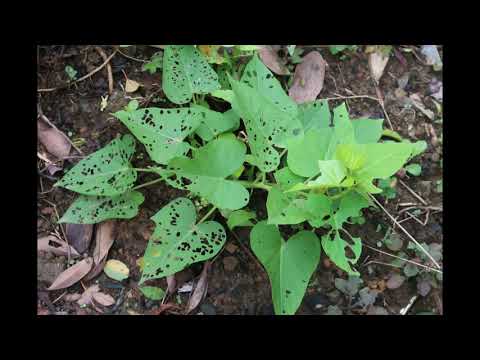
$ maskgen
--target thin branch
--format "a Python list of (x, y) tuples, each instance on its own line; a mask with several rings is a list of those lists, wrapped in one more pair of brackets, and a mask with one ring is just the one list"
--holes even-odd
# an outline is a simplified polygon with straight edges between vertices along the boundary
[[(113, 91), (113, 81), (112, 70), (111, 66), (109, 62), (107, 62), (106, 66), (108, 79), (109, 91), (109, 95), (111, 95)], [(108, 58), (103, 49), (98, 46), (95, 46), (95, 49), (100, 55), (104, 61), (107, 61)]]
[(397, 222), (393, 216), (381, 205), (375, 197), (370, 194), (369, 195), (372, 199), (389, 217), (417, 246), (421, 251), (425, 253), (435, 266), (439, 269), (441, 269), (441, 267), (438, 263), (423, 246), (421, 246), (417, 240), (401, 225)]
[(111, 59), (115, 55), (117, 51), (115, 50), (101, 65), (96, 68), (86, 75), (76, 80), (72, 81), (68, 83), (55, 88), (51, 88), (37, 89), (38, 92), (50, 92), (65, 88), (82, 81), (90, 77), (99, 71), (108, 64)]
[(428, 206), (428, 203), (422, 198), (414, 191), (404, 182), (400, 179), (399, 178), (399, 183), (406, 188), (409, 192), (426, 206)]

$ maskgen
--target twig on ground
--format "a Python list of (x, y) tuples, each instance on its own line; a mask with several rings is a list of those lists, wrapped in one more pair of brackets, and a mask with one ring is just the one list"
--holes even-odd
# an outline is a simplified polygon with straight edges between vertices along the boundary
[(425, 206), (418, 205), (414, 206), (411, 206), (403, 209), (399, 211), (399, 214), (401, 214), (404, 212), (414, 209), (430, 210), (435, 211), (442, 212), (443, 210), (443, 208), (442, 207), (434, 206)]
[(106, 66), (116, 53), (117, 51), (115, 50), (101, 65), (96, 68), (86, 75), (76, 80), (72, 81), (68, 83), (55, 88), (51, 88), (37, 89), (38, 92), (50, 92), (65, 88), (82, 81), (90, 77), (99, 71), (105, 66)]
[(376, 260), (372, 260), (367, 263), (361, 266), (363, 266), (363, 267), (373, 263), (387, 266), (397, 268), (401, 268), (401, 266), (399, 266), (392, 264), (381, 262)]
[(418, 297), (418, 295), (413, 296), (411, 299), (407, 305), (407, 306), (401, 309), (399, 313), (401, 315), (406, 315), (409, 310), (412, 306)]
[[(391, 254), (381, 250), (377, 249), (366, 244), (362, 244), (366, 247), (374, 251), (391, 257), (396, 258), (403, 261), (422, 267), (431, 271), (437, 272), (441, 274), (443, 274), (443, 272), (441, 270), (435, 269), (426, 265), (421, 264), (412, 260), (405, 259), (401, 257)], [(392, 264), (387, 264), (390, 265)]]
[(438, 269), (441, 269), (441, 267), (438, 263), (423, 246), (421, 246), (419, 242), (401, 225), (397, 222), (393, 216), (387, 211), (375, 197), (370, 194), (369, 194), (372, 199), (388, 216), (395, 223), (417, 246), (421, 251), (425, 253), (428, 257)]
[(147, 63), (148, 61), (136, 58), (126, 54), (121, 51), (117, 48), (116, 47), (117, 52), (121, 55), (131, 60), (144, 63)]
[(426, 206), (428, 206), (428, 203), (407, 185), (403, 180), (399, 179), (399, 183), (403, 186), (414, 196)]
[(406, 214), (412, 219), (413, 219), (419, 223), (420, 225), (424, 226), (427, 224), (423, 222), (416, 217), (416, 216), (412, 214), (407, 211)]
[(67, 294), (67, 291), (64, 291), (62, 294), (53, 301), (52, 300), (52, 304), (54, 304), (62, 298)]
[(97, 46), (95, 46), (95, 49), (100, 55), (104, 61), (105, 62), (107, 62), (106, 67), (107, 71), (108, 80), (109, 88), (109, 95), (111, 95), (113, 91), (113, 82), (112, 69), (110, 64), (108, 60), (108, 63), (107, 61), (108, 57), (107, 56), (101, 47)]

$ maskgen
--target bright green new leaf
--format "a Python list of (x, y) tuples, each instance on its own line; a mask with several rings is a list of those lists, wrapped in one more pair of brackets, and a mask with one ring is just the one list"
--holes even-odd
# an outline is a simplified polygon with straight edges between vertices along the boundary
[(391, 138), (400, 142), (402, 141), (402, 138), (400, 134), (399, 134), (395, 131), (388, 129), (386, 129), (382, 131), (382, 137), (387, 137)]
[(209, 141), (220, 134), (226, 132), (235, 128), (239, 126), (240, 119), (233, 110), (228, 110), (227, 112), (223, 113), (218, 112), (207, 109), (205, 107), (198, 105), (192, 105), (191, 109), (196, 109), (202, 114), (202, 118), (201, 123), (196, 130), (196, 134), (200, 136), (204, 141)]
[(360, 169), (356, 171), (354, 176), (358, 182), (360, 184), (369, 191), (374, 190), (378, 193), (382, 191), (379, 189), (375, 190), (371, 182), (374, 178), (386, 178), (393, 175), (403, 166), (410, 156), (412, 151), (412, 145), (407, 143), (395, 143), (383, 143), (358, 145), (366, 154), (366, 160), (364, 165)]
[(241, 51), (252, 51), (257, 50), (261, 47), (257, 45), (235, 45), (236, 48)]
[(309, 218), (310, 214), (305, 208), (305, 199), (296, 198), (296, 194), (292, 193), (284, 193), (275, 185), (268, 193), (266, 204), (268, 215), (268, 224), (298, 224)]
[[(233, 134), (223, 134), (214, 140), (193, 152), (193, 159), (185, 157), (178, 157), (171, 160), (167, 171), (175, 173), (175, 179), (166, 179), (170, 184), (178, 188), (188, 190), (206, 199), (214, 205), (222, 209), (229, 209), (234, 210), (242, 208), (248, 203), (249, 197), (248, 191), (239, 183), (233, 180), (226, 180), (225, 178), (235, 173), (245, 160), (246, 146), (241, 141), (237, 140)], [(165, 171), (159, 170), (160, 176)]]
[(158, 52), (152, 56), (150, 61), (142, 65), (142, 71), (147, 71), (151, 74), (154, 74), (157, 70), (158, 69), (162, 69), (163, 63), (163, 54), (162, 52)]
[(235, 227), (244, 226), (251, 226), (255, 225), (249, 220), (256, 219), (256, 216), (255, 212), (251, 211), (241, 210), (237, 210), (232, 212), (228, 215), (227, 224), (228, 228), (232, 231)]
[(252, 230), (250, 236), (251, 247), (254, 253), (258, 258), (268, 273), (271, 285), (274, 308), (276, 314), (287, 315), (294, 315), (300, 305), (311, 276), (315, 270), (320, 259), (320, 254), (321, 250), (318, 238), (313, 232), (303, 231), (297, 233), (285, 242), (282, 238), (278, 228), (274, 225), (269, 225), (264, 222), (259, 222)]
[(217, 75), (208, 63), (204, 56), (192, 45), (167, 45), (164, 52), (163, 69), (163, 89), (165, 94), (169, 100), (176, 104), (184, 104), (189, 102), (192, 98), (193, 94), (205, 94), (210, 93), (220, 88)]
[(59, 223), (90, 224), (95, 224), (110, 219), (129, 219), (135, 217), (138, 212), (139, 205), (143, 203), (144, 197), (139, 191), (130, 191), (113, 197), (99, 196), (91, 196), (81, 195), (73, 202), (59, 221)]
[(300, 183), (294, 186), (286, 192), (319, 188), (342, 187), (349, 187), (354, 186), (353, 179), (347, 177), (347, 171), (345, 165), (341, 161), (335, 160), (319, 160), (318, 163), (318, 171), (320, 172), (320, 176), (313, 180), (306, 183)]
[(143, 286), (139, 288), (143, 295), (149, 299), (154, 300), (162, 300), (165, 295), (165, 291), (162, 288), (153, 286)]
[(421, 173), (422, 168), (421, 167), (419, 164), (413, 163), (415, 164), (410, 164), (406, 166), (405, 165), (405, 170), (410, 174), (414, 176), (419, 176)]
[(426, 142), (427, 141), (421, 140), (416, 142), (411, 143), (408, 141), (404, 141), (404, 143), (411, 144), (412, 146), (412, 153), (410, 157), (412, 158), (420, 154), (426, 150), (428, 146)]
[(180, 108), (174, 109), (146, 108), (133, 111), (119, 111), (114, 114), (145, 146), (148, 153), (152, 160), (160, 164), (166, 164), (174, 157), (183, 155), (187, 153), (190, 147), (188, 143), (183, 140), (196, 130), (203, 120), (209, 116), (206, 109), (198, 107), (199, 108)]
[(156, 227), (149, 241), (144, 256), (144, 266), (140, 284), (148, 280), (164, 277), (178, 272), (193, 263), (206, 260), (216, 255), (223, 246), (226, 240), (226, 235), (222, 225), (214, 221), (206, 221), (196, 226), (196, 211), (193, 202), (186, 198), (177, 198), (168, 204), (153, 216), (152, 220), (156, 223)]
[(341, 144), (337, 146), (336, 151), (335, 157), (343, 163), (348, 169), (353, 170), (357, 170), (365, 164), (367, 159), (367, 155), (365, 147), (361, 145), (355, 144)]
[(117, 138), (101, 149), (83, 159), (69, 171), (65, 175), (55, 186), (60, 186), (84, 195), (116, 196), (123, 193), (133, 186), (137, 176), (136, 170), (132, 169), (130, 162), (135, 150), (135, 141), (132, 135), (125, 135), (121, 138)]
[(352, 123), (354, 130), (355, 138), (356, 142), (360, 144), (375, 143), (379, 141), (382, 135), (383, 119), (371, 119), (364, 118), (360, 119), (355, 119)]

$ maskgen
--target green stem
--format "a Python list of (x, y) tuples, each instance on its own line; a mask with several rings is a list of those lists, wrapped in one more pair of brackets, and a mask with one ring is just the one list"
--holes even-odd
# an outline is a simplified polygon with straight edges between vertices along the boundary
[(135, 170), (142, 172), (152, 172), (157, 173), (157, 170), (153, 169), (141, 168), (132, 168)]
[(285, 148), (280, 154), (279, 156), (280, 158), (284, 156), (283, 155), (287, 152), (287, 148)]
[(207, 213), (208, 214), (205, 214), (196, 225), (198, 225), (204, 222), (217, 208), (216, 206), (212, 207)]
[(133, 188), (130, 190), (136, 190), (153, 184), (157, 183), (164, 180), (162, 179), (164, 178), (158, 178), (149, 182), (144, 183)]
[(256, 188), (263, 189), (269, 191), (271, 191), (270, 190), (272, 186), (269, 184), (261, 183), (263, 182), (257, 183), (246, 181), (237, 181), (235, 182), (239, 183), (247, 188)]

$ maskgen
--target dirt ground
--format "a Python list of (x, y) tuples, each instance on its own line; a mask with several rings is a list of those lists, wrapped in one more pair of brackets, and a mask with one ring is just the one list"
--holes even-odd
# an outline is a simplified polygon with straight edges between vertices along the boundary
[[(101, 97), (109, 93), (106, 68), (67, 88), (49, 92), (39, 92), (38, 102), (47, 118), (76, 143), (85, 154), (90, 154), (108, 143), (119, 134), (130, 133), (111, 113), (121, 109), (132, 99), (138, 99), (141, 107), (150, 106), (167, 107), (161, 87), (161, 73), (141, 72), (142, 60), (148, 60), (158, 49), (147, 46), (135, 46), (121, 50), (134, 60), (117, 53), (110, 61), (113, 78), (113, 92), (104, 111), (100, 111)], [(410, 52), (401, 52), (401, 58), (391, 56), (378, 87), (384, 99), (384, 106), (394, 128), (402, 137), (412, 140), (426, 140), (428, 149), (416, 160), (423, 168), (420, 176), (405, 175), (395, 186), (397, 197), (388, 200), (378, 197), (390, 213), (399, 220), (406, 218), (405, 213), (399, 213), (404, 203), (420, 204), (418, 199), (408, 190), (406, 185), (431, 207), (442, 208), (442, 193), (437, 191), (436, 182), (442, 179), (442, 123), (431, 120), (415, 107), (406, 108), (404, 96), (399, 96), (399, 80), (409, 74), (408, 83), (404, 88), (405, 96), (418, 93), (425, 107), (438, 114), (430, 96), (432, 80), (442, 81), (442, 74), (423, 62), (418, 50)], [(357, 267), (364, 282), (359, 288), (367, 287), (378, 294), (374, 303), (366, 307), (352, 305), (359, 298), (357, 293), (352, 298), (340, 291), (334, 283), (337, 278), (347, 279), (346, 274), (335, 266), (322, 254), (321, 262), (311, 280), (298, 314), (325, 314), (334, 307), (344, 314), (367, 314), (381, 307), (389, 314), (398, 314), (413, 298), (414, 302), (408, 313), (442, 314), (442, 282), (426, 293), (418, 290), (425, 274), (421, 272), (415, 276), (407, 277), (402, 285), (395, 289), (386, 288), (385, 284), (394, 273), (402, 274), (401, 270), (390, 265), (394, 259), (364, 246)], [(249, 249), (249, 228), (236, 228), (234, 234), (227, 230), (227, 246), (213, 259), (208, 278), (207, 296), (191, 314), (272, 315), (273, 309), (268, 276)], [(116, 220), (116, 238), (107, 258), (123, 261), (131, 269), (129, 278), (121, 282), (113, 281), (103, 273), (83, 285), (97, 284), (117, 301), (113, 306), (102, 308), (105, 314), (158, 314), (163, 309), (158, 301), (146, 300), (136, 287), (141, 273), (137, 261), (143, 254), (154, 225), (149, 218), (170, 201), (186, 194), (161, 183), (157, 186), (141, 188), (146, 199), (136, 217), (131, 220)], [(361, 51), (350, 53), (344, 57), (331, 55), (326, 47), (307, 47), (303, 55), (311, 51), (319, 51), (327, 62), (324, 86), (318, 98), (361, 95), (378, 96), (368, 65), (368, 55)], [(104, 61), (95, 46), (58, 46), (38, 47), (38, 88), (54, 88), (67, 82), (65, 66), (70, 65), (82, 76), (97, 68)], [(82, 292), (82, 284), (78, 283), (65, 290), (48, 291), (44, 290), (68, 264), (67, 257), (38, 252), (38, 314), (99, 314), (96, 309), (65, 301), (66, 294)], [(40, 170), (46, 166), (38, 159), (38, 237), (44, 236), (56, 231), (63, 234), (56, 222), (57, 212), (61, 216), (76, 197), (76, 193), (51, 185), (63, 176), (62, 170), (52, 174)], [(382, 211), (364, 210), (365, 225), (351, 225), (348, 229), (355, 236), (360, 236), (364, 244), (398, 256), (401, 252), (409, 259), (424, 263), (412, 249), (407, 249), (408, 237), (397, 229), (397, 234), (403, 240), (402, 248), (394, 251), (378, 246), (392, 222)], [(420, 243), (443, 244), (442, 211), (429, 210), (427, 222), (424, 213), (401, 224)], [(331, 108), (345, 100), (352, 117), (385, 118), (384, 111), (377, 101), (365, 97), (330, 101)], [(190, 296), (189, 291), (168, 296), (166, 302), (177, 305), (161, 314), (181, 314)], [(178, 286), (197, 280), (202, 270), (202, 264), (195, 264), (176, 275)], [(261, 219), (266, 217), (265, 203), (266, 193), (256, 189), (249, 205)], [(143, 85), (134, 94), (124, 92), (125, 75)], [(134, 167), (143, 167), (148, 157), (144, 151), (133, 159)], [(155, 178), (147, 173), (140, 173), (137, 183), (142, 183)], [(80, 159), (72, 158), (64, 161), (63, 168), (70, 169)], [(114, 51), (113, 46), (101, 46), (108, 56)], [(165, 289), (166, 281), (162, 279), (155, 282)], [(226, 225), (224, 220), (218, 213), (214, 219)], [(218, 103), (212, 103), (212, 108), (218, 108)], [(384, 128), (388, 128), (388, 122), (384, 120)], [(88, 253), (93, 251), (93, 240)]]

